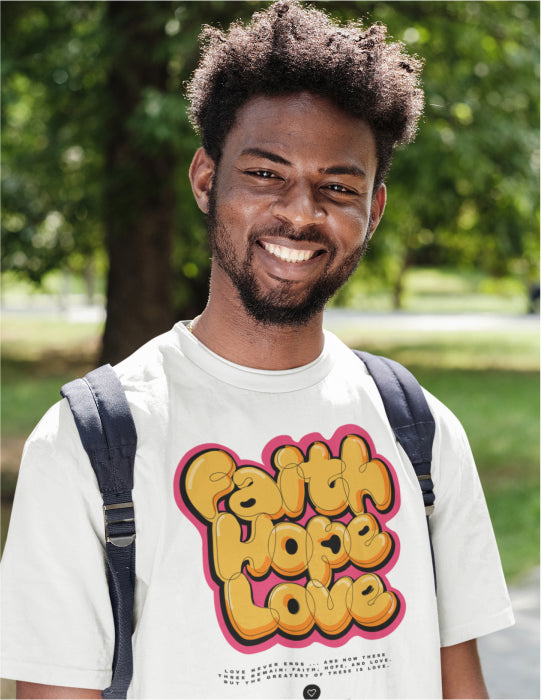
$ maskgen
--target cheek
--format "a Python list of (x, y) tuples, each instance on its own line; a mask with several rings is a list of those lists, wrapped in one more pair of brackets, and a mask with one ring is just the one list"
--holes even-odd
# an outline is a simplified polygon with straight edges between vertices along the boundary
[(218, 220), (229, 228), (233, 227), (240, 232), (250, 228), (261, 220), (261, 215), (265, 210), (260, 201), (256, 201), (244, 192), (230, 188), (224, 192), (220, 191), (217, 203), (217, 214)]
[(333, 228), (337, 233), (337, 240), (339, 240), (342, 247), (348, 250), (356, 248), (362, 245), (365, 240), (370, 220), (369, 212), (361, 214), (356, 212), (349, 215), (342, 214), (340, 217), (336, 217), (332, 223)]

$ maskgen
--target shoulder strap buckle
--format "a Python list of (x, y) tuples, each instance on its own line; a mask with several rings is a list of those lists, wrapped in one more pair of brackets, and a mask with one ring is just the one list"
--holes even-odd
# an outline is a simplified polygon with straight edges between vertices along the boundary
[[(118, 547), (125, 547), (130, 545), (134, 542), (136, 535), (134, 525), (128, 529), (133, 531), (125, 532), (126, 524), (135, 522), (134, 513), (134, 503), (131, 501), (127, 502), (103, 505), (105, 536), (106, 542)], [(121, 532), (114, 533), (110, 532), (109, 528), (116, 525), (120, 527)], [(114, 512), (109, 515), (109, 511), (115, 511), (125, 509), (127, 513), (116, 513)]]

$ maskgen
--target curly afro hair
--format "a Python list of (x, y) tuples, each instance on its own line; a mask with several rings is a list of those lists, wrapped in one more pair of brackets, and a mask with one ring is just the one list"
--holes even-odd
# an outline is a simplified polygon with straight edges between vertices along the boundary
[(224, 141), (235, 120), (238, 109), (256, 95), (274, 96), (292, 94), (306, 91), (328, 98), (347, 112), (366, 121), (371, 127), (375, 137), (378, 161), (375, 186), (382, 183), (390, 166), (395, 147), (413, 140), (423, 107), (423, 93), (419, 83), (422, 60), (404, 54), (402, 43), (386, 43), (387, 30), (383, 24), (374, 24), (365, 30), (359, 22), (337, 23), (323, 12), (312, 7), (304, 7), (296, 0), (279, 0), (263, 11), (255, 12), (249, 24), (233, 23), (226, 32), (210, 26), (204, 26), (200, 38), (204, 47), (201, 61), (187, 87), (190, 120), (202, 139), (202, 145), (215, 162), (219, 162)]

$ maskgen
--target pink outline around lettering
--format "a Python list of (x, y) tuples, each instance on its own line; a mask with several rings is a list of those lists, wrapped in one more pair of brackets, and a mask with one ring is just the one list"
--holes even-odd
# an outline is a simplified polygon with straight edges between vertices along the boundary
[[(217, 618), (222, 632), (230, 645), (243, 653), (256, 653), (267, 649), (277, 644), (287, 647), (303, 648), (317, 642), (329, 647), (336, 648), (342, 646), (352, 638), (358, 636), (368, 639), (379, 639), (387, 636), (399, 626), (405, 614), (405, 601), (401, 593), (390, 585), (387, 577), (400, 556), (400, 542), (398, 536), (387, 524), (396, 514), (400, 508), (400, 492), (395, 469), (387, 459), (377, 453), (372, 439), (366, 431), (358, 426), (350, 424), (340, 427), (328, 441), (320, 433), (310, 433), (297, 442), (289, 436), (285, 435), (274, 438), (263, 449), (261, 463), (241, 459), (230, 449), (222, 445), (211, 443), (200, 445), (192, 449), (183, 457), (176, 470), (174, 480), (174, 495), (176, 503), (181, 512), (188, 518), (200, 533), (204, 552), (204, 573), (208, 584), (213, 591)], [(210, 570), (208, 544), (208, 527), (201, 522), (185, 504), (180, 489), (181, 475), (186, 465), (197, 455), (208, 450), (221, 450), (229, 454), (234, 460), (237, 467), (254, 466), (262, 469), (274, 478), (275, 472), (271, 465), (271, 457), (275, 450), (284, 445), (297, 446), (305, 455), (310, 446), (315, 442), (323, 442), (328, 446), (333, 456), (339, 455), (341, 441), (349, 434), (359, 435), (368, 443), (372, 459), (380, 459), (388, 468), (394, 488), (394, 501), (392, 509), (384, 514), (377, 512), (378, 522), (394, 539), (395, 549), (391, 559), (376, 573), (382, 580), (387, 590), (392, 591), (400, 600), (400, 611), (391, 624), (382, 630), (371, 632), (363, 630), (354, 624), (342, 636), (331, 639), (321, 634), (315, 629), (304, 639), (291, 639), (283, 636), (278, 632), (260, 643), (250, 644), (242, 644), (231, 633), (224, 619), (220, 597), (220, 587), (213, 578)], [(268, 590), (284, 580), (272, 571), (265, 581)], [(300, 525), (304, 525), (309, 518), (316, 513), (308, 501), (305, 515), (297, 521)], [(352, 565), (342, 571), (343, 575), (359, 574), (359, 570)], [(263, 596), (257, 596), (254, 590), (254, 603), (261, 605)], [(347, 523), (351, 518), (349, 514), (337, 519)], [(223, 499), (219, 506), (219, 510), (225, 510)]]

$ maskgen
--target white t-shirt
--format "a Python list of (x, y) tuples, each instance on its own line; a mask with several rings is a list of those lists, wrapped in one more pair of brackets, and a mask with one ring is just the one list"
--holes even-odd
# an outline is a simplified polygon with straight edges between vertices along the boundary
[[(432, 468), (436, 499), (431, 525), (439, 589), (436, 596), (421, 492), (411, 464), (394, 438), (373, 381), (358, 358), (329, 332), (321, 356), (309, 365), (286, 371), (262, 371), (231, 364), (206, 348), (179, 323), (170, 332), (156, 338), (115, 368), (130, 402), (138, 434), (134, 494), (137, 533), (134, 674), (128, 697), (175, 698), (300, 698), (305, 697), (441, 698), (440, 646), (452, 645), (512, 625), (513, 618), (488, 512), (466, 438), (456, 418), (432, 396), (427, 395), (437, 424)], [(104, 534), (100, 492), (65, 399), (49, 409), (25, 447), (2, 570), (3, 597), (2, 676), (62, 686), (106, 688), (110, 683), (114, 630), (104, 566)]]

